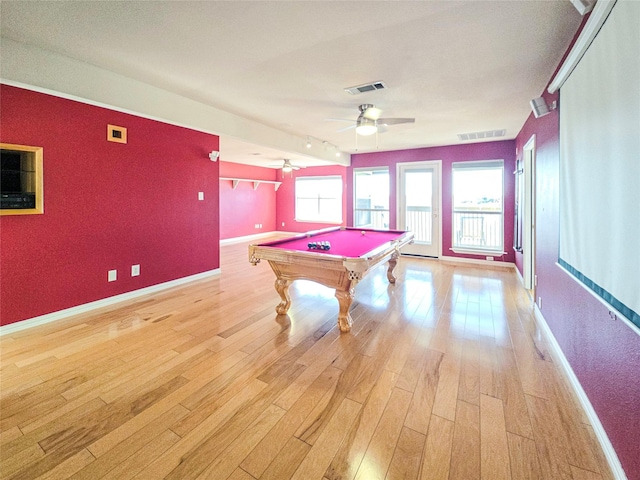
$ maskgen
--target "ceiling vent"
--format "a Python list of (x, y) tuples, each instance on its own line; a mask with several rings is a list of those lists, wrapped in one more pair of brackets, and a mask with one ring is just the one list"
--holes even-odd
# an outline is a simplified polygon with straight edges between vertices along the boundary
[(474, 140), (505, 136), (506, 132), (506, 129), (499, 130), (494, 130), (479, 132), (460, 134), (457, 135), (460, 141)]
[(383, 81), (379, 81), (366, 84), (350, 87), (343, 89), (347, 92), (352, 95), (356, 95), (361, 93), (378, 90), (382, 90), (387, 88)]

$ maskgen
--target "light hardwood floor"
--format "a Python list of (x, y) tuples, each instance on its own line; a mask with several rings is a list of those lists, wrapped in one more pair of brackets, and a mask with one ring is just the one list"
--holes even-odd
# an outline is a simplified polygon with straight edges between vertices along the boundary
[(482, 269), (402, 256), (397, 266), (395, 287), (387, 283), (384, 265), (375, 269), (358, 285), (352, 310), (353, 331), (341, 335), (336, 324), (338, 306), (331, 290), (310, 282), (297, 281), (291, 286), (292, 306), (288, 316), (277, 317), (273, 308), (280, 300), (273, 286), (275, 277), (266, 262), (252, 268), (247, 259), (247, 243), (222, 247), (221, 275), (102, 310), (1, 337), (1, 478), (148, 479), (401, 479), (612, 479), (592, 429), (560, 372), (533, 317), (530, 302), (514, 272), (501, 269)]

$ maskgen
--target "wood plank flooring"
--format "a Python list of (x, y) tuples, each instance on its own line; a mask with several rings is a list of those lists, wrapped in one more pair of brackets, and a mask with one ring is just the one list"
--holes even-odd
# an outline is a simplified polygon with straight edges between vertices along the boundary
[(273, 308), (280, 300), (273, 286), (275, 277), (266, 262), (252, 268), (247, 259), (247, 243), (221, 247), (221, 275), (66, 320), (0, 337), (1, 358), (0, 449), (0, 477), (4, 479), (66, 478), (81, 479), (234, 479), (238, 480), (439, 479), (489, 480), (508, 479), (612, 479), (602, 452), (533, 318), (530, 301), (513, 271), (453, 265), (438, 261), (402, 257), (396, 269), (397, 283), (389, 286), (383, 265), (373, 270), (357, 287), (352, 310), (353, 330), (341, 335), (336, 324), (338, 305), (331, 289), (300, 280), (291, 285), (292, 307), (287, 316), (277, 316)]

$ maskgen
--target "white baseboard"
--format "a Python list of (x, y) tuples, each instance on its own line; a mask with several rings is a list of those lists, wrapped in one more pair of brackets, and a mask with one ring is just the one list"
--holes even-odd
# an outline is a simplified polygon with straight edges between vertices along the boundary
[(522, 287), (524, 288), (524, 279), (516, 264), (514, 263), (515, 270), (518, 278)]
[(602, 448), (610, 468), (614, 476), (618, 480), (628, 480), (617, 455), (596, 413), (578, 379), (570, 365), (537, 305), (534, 302), (534, 313), (537, 321), (555, 354), (556, 358), (560, 361), (560, 364), (580, 402)]
[(121, 294), (65, 309), (3, 326), (0, 326), (0, 336), (14, 333), (19, 331), (49, 323), (93, 310), (113, 305), (118, 303), (161, 291), (167, 289), (220, 274), (220, 268), (185, 277)]
[(445, 262), (453, 263), (468, 264), (472, 264), (498, 268), (504, 268), (511, 269), (516, 267), (514, 263), (498, 261), (491, 261), (479, 259), (466, 258), (460, 257), (446, 256), (444, 255), (438, 258)]

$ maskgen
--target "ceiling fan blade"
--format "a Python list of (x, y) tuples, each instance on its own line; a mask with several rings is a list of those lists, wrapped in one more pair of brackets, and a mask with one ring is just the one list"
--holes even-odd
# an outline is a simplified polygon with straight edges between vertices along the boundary
[(415, 123), (415, 118), (381, 118), (376, 122), (380, 125), (394, 125), (411, 123)]
[(363, 117), (373, 120), (378, 120), (381, 114), (382, 114), (382, 110), (374, 106), (367, 108), (362, 114)]
[(354, 122), (354, 120), (352, 119), (333, 118), (326, 118), (322, 120), (325, 121), (332, 121), (349, 122)]
[(354, 128), (356, 127), (356, 124), (354, 122), (352, 125), (345, 127), (342, 128), (337, 130), (336, 132), (340, 133)]

